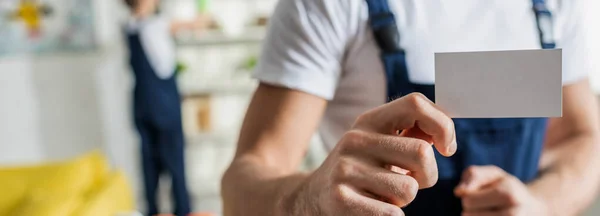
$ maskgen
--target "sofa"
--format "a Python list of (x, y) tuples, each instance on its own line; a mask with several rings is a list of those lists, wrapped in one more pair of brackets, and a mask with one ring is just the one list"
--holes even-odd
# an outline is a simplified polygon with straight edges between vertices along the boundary
[(134, 208), (134, 201), (133, 192), (122, 171), (111, 170), (104, 155), (99, 150), (69, 160), (31, 165), (0, 167), (0, 216), (111, 216), (126, 212), (132, 212)]

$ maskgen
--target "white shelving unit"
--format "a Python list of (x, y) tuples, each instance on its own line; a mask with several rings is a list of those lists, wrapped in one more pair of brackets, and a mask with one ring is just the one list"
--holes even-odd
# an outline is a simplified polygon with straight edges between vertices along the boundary
[(183, 33), (178, 35), (176, 39), (176, 44), (181, 47), (187, 47), (191, 46), (200, 47), (215, 46), (248, 45), (253, 45), (260, 44), (265, 37), (266, 31), (266, 27), (248, 27), (243, 34), (241, 34), (238, 36), (229, 36), (221, 31), (214, 30), (212, 31), (203, 32), (197, 35), (193, 33)]
[[(218, 216), (221, 212), (220, 185), (220, 178), (232, 159), (235, 152), (235, 145), (238, 137), (239, 129), (249, 98), (257, 86), (257, 82), (250, 78), (249, 71), (240, 71), (237, 67), (250, 56), (258, 55), (259, 47), (264, 37), (266, 29), (258, 27), (247, 28), (243, 35), (230, 37), (219, 31), (210, 31), (195, 35), (191, 33), (183, 33), (178, 35), (176, 39), (180, 59), (189, 69), (178, 78), (179, 87), (182, 98), (192, 100), (199, 98), (209, 98), (211, 130), (207, 131), (199, 131), (197, 127), (186, 130), (186, 154), (187, 172), (191, 195), (196, 210), (215, 212)], [(184, 107), (184, 123), (196, 124), (195, 107)], [(193, 106), (196, 102), (190, 101), (190, 103), (183, 103)], [(186, 113), (191, 116), (185, 117)]]
[[(190, 129), (186, 135), (186, 140), (188, 144), (186, 151), (191, 194), (196, 208), (215, 212), (220, 214), (221, 202), (219, 193), (221, 176), (233, 158), (240, 125), (251, 95), (258, 86), (258, 82), (252, 79), (247, 71), (239, 71), (237, 65), (250, 56), (259, 54), (260, 46), (265, 37), (266, 27), (252, 27), (246, 29), (244, 34), (237, 36), (228, 36), (218, 31), (205, 32), (199, 35), (184, 33), (177, 36), (176, 43), (179, 49), (180, 58), (189, 65), (189, 71), (185, 72), (178, 80), (181, 94), (185, 98), (203, 98), (210, 97), (211, 109), (211, 123), (220, 125), (207, 132), (199, 132)], [(319, 139), (316, 135), (312, 141), (308, 156), (303, 164), (302, 169), (310, 169), (321, 163), (326, 153), (321, 144)], [(220, 121), (234, 121), (229, 124)]]

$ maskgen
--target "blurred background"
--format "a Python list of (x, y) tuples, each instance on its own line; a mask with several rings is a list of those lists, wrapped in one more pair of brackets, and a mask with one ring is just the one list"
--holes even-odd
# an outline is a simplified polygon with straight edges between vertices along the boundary
[[(121, 0), (0, 0), (0, 169), (17, 172), (29, 172), (28, 176), (43, 176), (44, 169), (63, 174), (68, 172), (61, 168), (70, 164), (88, 162), (93, 169), (108, 170), (100, 172), (110, 177), (103, 177), (94, 192), (86, 192), (88, 197), (99, 191), (110, 191), (109, 185), (122, 185), (116, 191), (123, 196), (123, 190), (130, 190), (134, 208), (143, 211), (141, 172), (139, 158), (139, 139), (133, 125), (131, 114), (131, 94), (133, 81), (124, 44), (123, 25), (127, 19), (128, 13)], [(183, 121), (186, 140), (186, 171), (194, 210), (221, 213), (219, 186), (220, 177), (233, 156), (238, 131), (251, 95), (257, 83), (249, 77), (259, 55), (269, 16), (278, 0), (163, 0), (161, 11), (176, 20), (194, 19), (200, 12), (209, 14), (213, 21), (207, 31), (188, 30), (176, 33), (177, 58), (184, 70), (177, 78), (182, 98)], [(303, 167), (309, 169), (318, 165), (326, 155), (316, 135)], [(165, 213), (170, 210), (168, 186), (160, 189)], [(39, 10), (33, 15), (13, 16), (15, 12), (25, 10), (34, 3)], [(593, 74), (592, 81), (595, 90), (600, 94), (600, 74)], [(600, 202), (588, 214), (600, 216)], [(18, 204), (0, 199), (0, 208)], [(61, 188), (53, 193), (66, 193), (74, 188)], [(61, 203), (70, 201), (66, 199), (56, 199)], [(65, 181), (67, 174), (56, 180)], [(98, 206), (97, 201), (87, 206)]]
[[(35, 3), (47, 11), (40, 11), (38, 32), (32, 29), (26, 17), (15, 18), (10, 15), (21, 10), (25, 0), (0, 0), (0, 168), (20, 166), (85, 158), (90, 151), (99, 150), (112, 169), (122, 171), (130, 185), (137, 209), (144, 210), (138, 135), (131, 117), (133, 79), (124, 42), (123, 28), (129, 14), (122, 0), (40, 0)], [(182, 99), (183, 121), (186, 140), (186, 170), (194, 210), (221, 213), (219, 190), (220, 177), (233, 156), (239, 127), (251, 95), (257, 83), (249, 77), (257, 58), (270, 14), (277, 0), (166, 0), (161, 2), (161, 12), (175, 20), (193, 20), (200, 12), (209, 13), (213, 21), (209, 29), (200, 32), (188, 30), (176, 33), (177, 60), (186, 70), (177, 77)], [(326, 155), (315, 137), (314, 153), (307, 156), (306, 167), (314, 167)], [(170, 211), (170, 188), (164, 186), (160, 191), (165, 213)]]

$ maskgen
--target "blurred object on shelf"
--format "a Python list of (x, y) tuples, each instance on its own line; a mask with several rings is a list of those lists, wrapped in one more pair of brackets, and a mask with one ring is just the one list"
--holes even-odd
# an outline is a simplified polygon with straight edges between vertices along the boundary
[(249, 10), (250, 2), (247, 0), (218, 0), (220, 1), (211, 2), (212, 13), (215, 19), (219, 24), (224, 35), (231, 37), (238, 37), (243, 35), (245, 29), (249, 22), (251, 15), (251, 11)]
[(201, 94), (203, 95), (185, 96), (183, 97), (182, 108), (182, 112), (184, 123), (184, 130), (185, 134), (189, 135), (200, 134), (213, 133), (212, 116), (212, 100), (210, 94)]
[(29, 37), (34, 38), (41, 36), (41, 23), (43, 18), (50, 15), (53, 11), (51, 7), (47, 4), (43, 4), (37, 1), (31, 1), (21, 0), (18, 9), (14, 13), (13, 18), (19, 20), (23, 22), (27, 28)]
[(260, 44), (264, 39), (266, 35), (266, 27), (251, 27), (246, 29), (242, 34), (235, 36), (225, 34), (223, 31), (217, 30), (209, 30), (202, 33), (198, 35), (191, 34), (187, 34), (184, 32), (178, 33), (176, 36), (176, 42), (177, 46), (212, 46), (229, 45), (233, 45)]
[(175, 76), (179, 76), (187, 71), (188, 68), (186, 64), (180, 61), (177, 61), (176, 66)]
[(276, 0), (252, 0), (253, 2), (253, 8), (250, 10), (253, 10), (255, 18), (256, 17), (270, 17), (274, 10), (278, 1)]
[(221, 28), (218, 22), (211, 16), (211, 20), (209, 24), (208, 23), (208, 28), (206, 29), (211, 30), (219, 30)]
[(0, 55), (23, 53), (24, 52), (32, 52), (36, 53), (62, 51), (86, 51), (96, 49), (96, 30), (92, 0), (0, 0), (0, 41)]
[(237, 71), (239, 73), (249, 73), (254, 70), (258, 62), (258, 57), (255, 55), (251, 55), (253, 56), (250, 56), (246, 59), (238, 66)]
[(258, 26), (267, 26), (269, 21), (269, 17), (264, 16), (260, 16), (256, 18), (256, 20), (255, 25)]
[(177, 20), (172, 21), (170, 29), (171, 33), (176, 36), (186, 35), (190, 35), (196, 37), (203, 36), (204, 32), (209, 31), (214, 22), (214, 20), (210, 15), (206, 14), (200, 14), (191, 18), (181, 18)]
[(210, 0), (196, 0), (196, 2), (199, 14), (200, 13), (205, 13), (209, 12), (210, 6)]
[[(266, 34), (266, 29), (269, 19), (269, 14), (252, 10), (252, 6), (257, 7), (258, 3), (263, 1), (231, 0), (212, 1), (210, 0), (196, 0), (195, 4), (198, 9), (197, 14), (202, 14), (198, 17), (204, 17), (203, 31), (179, 31), (175, 32), (178, 45), (185, 46), (191, 45), (196, 46), (222, 45), (260, 43)], [(177, 7), (183, 7), (183, 4)], [(178, 10), (184, 11), (183, 8)]]
[(210, 95), (205, 95), (207, 96), (200, 97), (196, 99), (197, 109), (197, 122), (200, 132), (204, 132), (211, 131), (211, 99)]
[(203, 97), (207, 95), (216, 95), (247, 94), (251, 94), (257, 86), (257, 82), (253, 80), (248, 81), (244, 82), (241, 81), (236, 84), (235, 82), (229, 83), (214, 83), (210, 85), (198, 86), (186, 86), (186, 88), (182, 88), (180, 93), (183, 97), (188, 98), (192, 98)]

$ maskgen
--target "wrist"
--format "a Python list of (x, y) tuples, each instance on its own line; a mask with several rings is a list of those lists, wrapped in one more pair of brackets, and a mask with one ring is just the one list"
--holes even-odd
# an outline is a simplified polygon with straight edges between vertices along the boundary
[(293, 185), (288, 184), (284, 184), (284, 189), (281, 191), (277, 205), (276, 215), (287, 216), (319, 215), (315, 207), (310, 201), (310, 186), (307, 181), (308, 177), (305, 173), (304, 175), (298, 176), (301, 180), (296, 179), (297, 181), (292, 180), (290, 183)]
[(528, 186), (528, 189), (537, 207), (535, 207), (539, 210), (538, 215), (543, 215), (550, 216), (557, 215), (557, 211), (556, 210), (549, 200), (544, 194), (544, 193), (534, 186)]

